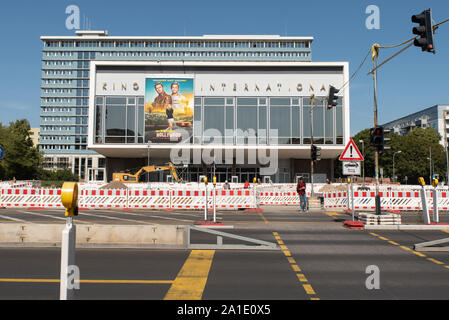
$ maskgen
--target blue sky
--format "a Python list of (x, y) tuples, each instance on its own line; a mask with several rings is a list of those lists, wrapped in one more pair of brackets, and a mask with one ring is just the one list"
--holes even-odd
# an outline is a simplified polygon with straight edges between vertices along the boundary
[[(28, 118), (34, 128), (39, 126), (40, 102), (41, 51), (42, 45), (39, 36), (44, 35), (74, 35), (73, 31), (65, 29), (66, 6), (73, 4), (80, 8), (82, 21), (84, 17), (88, 17), (92, 29), (108, 30), (110, 35), (185, 35), (222, 34), (275, 34), (293, 36), (311, 36), (315, 38), (312, 47), (313, 61), (349, 61), (351, 74), (358, 66), (372, 44), (390, 45), (412, 38), (412, 25), (410, 17), (428, 8), (432, 8), (434, 21), (439, 22), (449, 17), (449, 0), (423, 0), (370, 1), (356, 0), (334, 1), (329, 0), (315, 1), (305, 0), (249, 1), (234, 0), (218, 1), (214, 0), (170, 1), (110, 1), (50, 0), (30, 1), (16, 0), (3, 2), (0, 14), (0, 37), (1, 41), (0, 60), (1, 73), (0, 82), (0, 122), (4, 124), (22, 118)], [(436, 54), (424, 53), (417, 47), (412, 47), (379, 70), (379, 121), (382, 123), (436, 104), (449, 104), (449, 23), (442, 25), (435, 36)], [(373, 125), (373, 90), (372, 79), (367, 73), (372, 63), (368, 62), (351, 84), (351, 135)], [(365, 21), (369, 15), (364, 12), (369, 5), (377, 5), (380, 10), (380, 30), (368, 30), (365, 26)], [(380, 61), (394, 53), (397, 49), (381, 50)]]

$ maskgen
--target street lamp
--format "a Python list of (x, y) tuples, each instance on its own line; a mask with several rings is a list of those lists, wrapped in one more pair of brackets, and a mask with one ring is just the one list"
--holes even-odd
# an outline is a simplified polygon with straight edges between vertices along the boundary
[[(365, 186), (365, 174), (364, 165), (364, 161), (362, 161), (363, 178), (363, 186)], [(364, 144), (364, 140), (359, 140), (360, 143), (362, 143), (362, 153), (364, 159), (365, 157)]]
[(427, 157), (427, 158), (429, 161), (429, 179), (431, 185), (432, 183), (432, 161), (431, 157)]
[(401, 150), (398, 151), (393, 153), (393, 178), (396, 183), (397, 179), (395, 177), (395, 155), (399, 153), (403, 153), (402, 152)]

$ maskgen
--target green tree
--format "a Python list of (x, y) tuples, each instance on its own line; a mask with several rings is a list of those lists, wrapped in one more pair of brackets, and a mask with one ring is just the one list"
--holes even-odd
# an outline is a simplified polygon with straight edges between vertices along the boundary
[(33, 144), (31, 137), (31, 128), (28, 120), (24, 119), (9, 123), (9, 127), (0, 126), (0, 144), (5, 148), (5, 156), (0, 162), (1, 169), (0, 170), (1, 179), (10, 179), (15, 178), (18, 180), (36, 179), (38, 177), (39, 167), (42, 162), (42, 155)]
[[(383, 176), (393, 178), (393, 154), (395, 154), (395, 174), (400, 182), (404, 183), (407, 176), (409, 183), (417, 183), (418, 177), (424, 177), (429, 183), (429, 163), (430, 151), (432, 155), (432, 170), (442, 178), (446, 176), (446, 160), (443, 146), (439, 142), (441, 137), (432, 127), (427, 128), (417, 128), (410, 131), (407, 135), (403, 136), (393, 133), (386, 133), (384, 136), (390, 138), (390, 141), (386, 142), (384, 146), (389, 146), (379, 158), (379, 168), (383, 168)], [(363, 139), (365, 147), (365, 177), (374, 177), (375, 165), (375, 149), (369, 144), (370, 136), (370, 129), (365, 129), (356, 134), (353, 139), (362, 152), (362, 143), (358, 142)], [(335, 177), (341, 177), (341, 164), (337, 157), (335, 165)]]

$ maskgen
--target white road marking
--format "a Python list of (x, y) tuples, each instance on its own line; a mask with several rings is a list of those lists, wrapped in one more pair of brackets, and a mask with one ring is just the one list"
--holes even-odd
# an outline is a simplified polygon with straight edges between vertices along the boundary
[(0, 214), (0, 218), (1, 218), (14, 221), (19, 222), (32, 223), (34, 222), (29, 222), (25, 220), (20, 219), (7, 216), (1, 215)]
[(191, 220), (182, 219), (166, 217), (151, 215), (140, 213), (124, 212), (126, 211), (121, 212), (113, 211), (109, 211), (118, 214), (126, 215), (130, 215), (146, 217), (150, 217), (163, 219), (180, 221), (189, 222), (193, 221)]
[(114, 217), (107, 216), (103, 215), (98, 215), (94, 214), (84, 213), (79, 212), (79, 216), (80, 215), (92, 216), (98, 218), (103, 218), (115, 220), (127, 221), (140, 223), (147, 224), (153, 224), (145, 221), (129, 219)]

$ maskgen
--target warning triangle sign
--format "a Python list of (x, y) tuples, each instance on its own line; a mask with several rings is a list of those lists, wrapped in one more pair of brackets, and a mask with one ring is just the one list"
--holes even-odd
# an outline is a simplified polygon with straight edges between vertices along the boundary
[(339, 159), (341, 161), (364, 161), (364, 159), (352, 138), (351, 137)]

